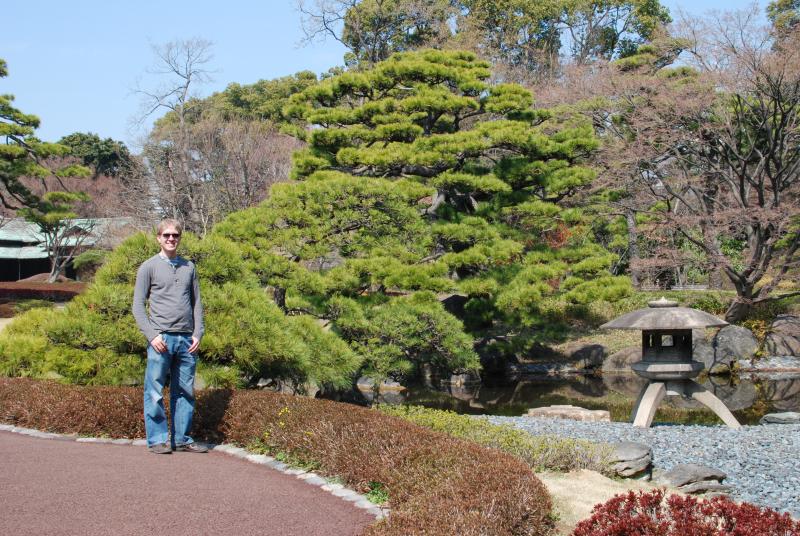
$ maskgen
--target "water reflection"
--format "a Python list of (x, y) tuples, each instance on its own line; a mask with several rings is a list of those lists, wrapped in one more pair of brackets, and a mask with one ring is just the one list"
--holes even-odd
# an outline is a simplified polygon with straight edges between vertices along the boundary
[[(592, 409), (608, 409), (614, 421), (628, 421), (635, 400), (646, 380), (635, 375), (622, 375), (547, 377), (534, 377), (515, 380), (487, 379), (483, 382), (454, 386), (443, 384), (437, 389), (423, 386), (413, 386), (401, 392), (381, 393), (378, 400), (383, 403), (420, 405), (470, 414), (521, 415), (530, 408), (555, 404), (570, 404)], [(766, 413), (782, 411), (800, 411), (800, 376), (786, 378), (753, 378), (711, 377), (700, 382), (724, 402), (743, 424), (755, 424)], [(656, 421), (694, 423), (716, 423), (721, 421), (701, 404), (691, 399), (671, 396), (665, 399), (656, 416)], [(372, 393), (361, 393), (364, 403), (372, 403)]]

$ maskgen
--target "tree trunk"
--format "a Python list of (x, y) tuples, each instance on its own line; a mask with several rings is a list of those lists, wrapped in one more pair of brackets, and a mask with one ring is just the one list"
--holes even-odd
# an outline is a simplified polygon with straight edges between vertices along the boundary
[(282, 287), (275, 286), (273, 293), (273, 299), (280, 309), (285, 313), (287, 312), (286, 301), (285, 303), (286, 297), (286, 289)]
[(725, 314), (725, 321), (729, 323), (735, 323), (740, 321), (747, 317), (752, 307), (752, 302), (748, 299), (737, 296), (731, 304)]
[(638, 230), (635, 219), (635, 214), (633, 210), (626, 210), (626, 218), (628, 234), (628, 245), (630, 272), (632, 285), (637, 288), (641, 285), (641, 276), (638, 264), (640, 258), (638, 244)]

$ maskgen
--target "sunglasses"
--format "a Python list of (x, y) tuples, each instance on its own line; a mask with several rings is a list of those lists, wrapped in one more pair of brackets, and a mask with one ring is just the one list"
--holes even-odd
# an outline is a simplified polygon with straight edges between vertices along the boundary
[(180, 238), (181, 234), (179, 233), (163, 233), (160, 235), (164, 238)]

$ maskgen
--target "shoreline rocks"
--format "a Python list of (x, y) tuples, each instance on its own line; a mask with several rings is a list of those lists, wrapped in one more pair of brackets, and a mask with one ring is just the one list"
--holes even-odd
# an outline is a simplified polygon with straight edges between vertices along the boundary
[(787, 356), (792, 356), (796, 357), (800, 356), (800, 316), (787, 314), (777, 315), (770, 328), (770, 331), (765, 338), (764, 347), (765, 352), (770, 355)]
[(779, 413), (772, 413), (764, 415), (760, 420), (760, 424), (800, 424), (800, 412), (781, 412)]
[(693, 356), (694, 360), (702, 362), (705, 366), (706, 371), (710, 374), (726, 374), (731, 372), (737, 362), (743, 359), (751, 359), (755, 355), (759, 345), (758, 341), (751, 331), (741, 326), (729, 325), (719, 330), (712, 339), (707, 339), (702, 330), (693, 330)]
[(592, 410), (570, 405), (552, 405), (552, 406), (533, 408), (528, 410), (526, 417), (537, 418), (537, 417), (566, 419), (584, 422), (610, 422), (610, 412), (606, 410)]

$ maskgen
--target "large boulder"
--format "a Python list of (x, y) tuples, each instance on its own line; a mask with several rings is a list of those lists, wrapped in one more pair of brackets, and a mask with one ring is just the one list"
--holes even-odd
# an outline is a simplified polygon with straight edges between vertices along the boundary
[(800, 356), (800, 316), (785, 314), (783, 315), (778, 315), (770, 327), (770, 331), (766, 337), (764, 345), (764, 350), (767, 355), (778, 356)]
[(693, 330), (693, 359), (704, 363), (706, 370), (711, 374), (723, 374), (730, 373), (735, 363), (742, 359), (752, 359), (759, 347), (758, 341), (751, 331), (741, 326), (729, 325), (721, 329), (710, 339), (706, 338), (701, 330)]
[(559, 350), (570, 362), (575, 369), (597, 369), (603, 365), (604, 359), (607, 354), (607, 348), (599, 344), (573, 343), (569, 343)]
[(642, 350), (641, 346), (631, 346), (618, 351), (606, 358), (602, 365), (602, 372), (605, 374), (609, 373), (618, 374), (634, 374), (631, 368), (631, 364), (642, 360)]

